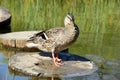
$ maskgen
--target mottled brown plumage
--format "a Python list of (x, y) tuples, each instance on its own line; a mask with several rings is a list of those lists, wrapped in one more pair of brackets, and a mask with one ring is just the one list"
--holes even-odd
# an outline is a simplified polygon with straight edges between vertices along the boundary
[[(44, 31), (38, 33), (31, 37), (29, 41), (31, 41), (26, 44), (28, 48), (29, 47), (35, 47), (39, 49), (40, 50), (47, 52), (52, 52), (52, 54), (53, 60), (56, 66), (60, 66), (59, 65), (61, 61), (58, 57), (58, 52), (59, 52), (67, 48), (73, 43), (77, 40), (79, 33), (79, 29), (75, 23), (74, 20), (74, 16), (71, 14), (67, 14), (67, 16), (66, 16), (64, 21), (65, 27), (62, 27), (54, 28)], [(54, 56), (55, 52), (57, 54), (56, 59)]]

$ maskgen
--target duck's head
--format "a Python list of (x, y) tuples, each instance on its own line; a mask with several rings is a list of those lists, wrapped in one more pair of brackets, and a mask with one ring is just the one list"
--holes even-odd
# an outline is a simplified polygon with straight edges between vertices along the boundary
[(68, 25), (75, 23), (74, 22), (74, 16), (70, 13), (68, 13), (65, 18), (64, 22), (65, 26)]

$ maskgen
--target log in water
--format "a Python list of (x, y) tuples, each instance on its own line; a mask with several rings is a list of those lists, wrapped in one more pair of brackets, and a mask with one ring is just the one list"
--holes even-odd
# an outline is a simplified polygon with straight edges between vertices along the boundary
[(7, 8), (1, 7), (0, 8), (0, 33), (4, 33), (12, 31), (11, 30), (10, 24), (11, 22), (11, 15), (9, 11), (10, 10), (5, 9)]
[(9, 11), (3, 7), (0, 7), (0, 27), (3, 26), (9, 25), (11, 21), (11, 15)]
[(23, 48), (21, 49), (27, 48), (25, 45), (27, 40), (29, 40), (29, 38), (33, 35), (39, 31), (22, 31), (20, 32), (14, 32), (3, 34), (0, 35), (0, 42), (2, 45), (11, 47), (16, 48)]

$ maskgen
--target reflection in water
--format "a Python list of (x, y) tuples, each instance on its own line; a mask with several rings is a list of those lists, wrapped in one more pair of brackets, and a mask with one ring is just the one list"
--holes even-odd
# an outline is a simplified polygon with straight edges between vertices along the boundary
[(32, 77), (28, 80), (61, 80), (58, 78), (56, 78), (52, 76), (53, 77)]
[(29, 78), (27, 77), (22, 76), (21, 78), (21, 76), (17, 76), (13, 74), (11, 74), (9, 73), (7, 61), (8, 61), (7, 57), (6, 57), (0, 53), (0, 80), (16, 80), (20, 79), (21, 80), (27, 80)]

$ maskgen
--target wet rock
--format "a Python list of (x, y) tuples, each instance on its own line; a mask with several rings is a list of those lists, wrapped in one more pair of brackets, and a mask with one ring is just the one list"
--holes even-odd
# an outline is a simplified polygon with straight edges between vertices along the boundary
[(37, 52), (25, 52), (27, 53), (22, 52), (24, 53), (19, 53), (11, 57), (9, 61), (9, 66), (12, 70), (16, 71), (21, 72), (27, 75), (37, 76), (52, 77), (50, 76), (59, 77), (67, 77), (80, 76), (87, 75), (91, 74), (97, 70), (97, 68), (94, 63), (87, 59), (83, 57), (67, 53), (59, 53), (59, 57), (63, 60), (63, 65), (59, 67), (56, 67), (53, 62), (51, 57), (51, 53)]

